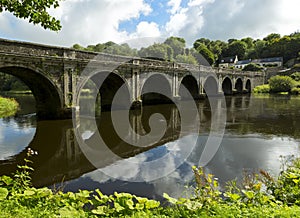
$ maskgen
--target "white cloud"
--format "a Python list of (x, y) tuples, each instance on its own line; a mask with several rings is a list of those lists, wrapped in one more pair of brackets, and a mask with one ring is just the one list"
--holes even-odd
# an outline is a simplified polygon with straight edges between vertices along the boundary
[(151, 37), (159, 37), (161, 35), (158, 24), (157, 24), (154, 22), (149, 22), (143, 21), (139, 23), (136, 28), (136, 32), (131, 35), (131, 38)]
[(166, 4), (170, 7), (172, 8), (168, 11), (172, 14), (175, 14), (176, 13), (180, 10), (181, 0), (171, 0)]
[(61, 20), (63, 28), (58, 34), (47, 30), (43, 30), (40, 26), (35, 26), (29, 23), (25, 20), (18, 19), (7, 13), (3, 13), (0, 17), (1, 37), (32, 41), (36, 42), (70, 46), (75, 43), (79, 43), (83, 45), (92, 44), (109, 41), (121, 42), (125, 40), (129, 37), (127, 32), (123, 31), (119, 31), (119, 24), (124, 21), (127, 21), (131, 19), (138, 19), (141, 14), (147, 15), (152, 11), (151, 7), (142, 0), (84, 0), (70, 0), (66, 1), (63, 1), (57, 10), (51, 10), (52, 14)]

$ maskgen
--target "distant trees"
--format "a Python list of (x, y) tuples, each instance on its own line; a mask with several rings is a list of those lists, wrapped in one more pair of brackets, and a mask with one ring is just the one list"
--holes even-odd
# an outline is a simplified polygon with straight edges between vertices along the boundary
[[(85, 48), (78, 44), (73, 45), (73, 48), (83, 50), (98, 52), (103, 52), (120, 55), (136, 56), (158, 58), (171, 61), (175, 61), (187, 63), (194, 63), (196, 61), (202, 64), (204, 59), (211, 65), (218, 65), (218, 60), (222, 57), (228, 57), (237, 55), (239, 60), (246, 59), (255, 59), (273, 57), (283, 57), (284, 62), (293, 59), (300, 61), (300, 33), (296, 32), (295, 33), (281, 37), (280, 34), (272, 33), (262, 39), (254, 39), (250, 37), (239, 39), (228, 39), (227, 42), (219, 40), (212, 40), (205, 38), (200, 38), (194, 41), (192, 49), (186, 48), (186, 42), (184, 38), (176, 37), (172, 36), (168, 38), (162, 43), (156, 43), (147, 47), (138, 50), (130, 48), (128, 44), (119, 45), (113, 42), (108, 42), (101, 44), (93, 45), (89, 45)], [(248, 70), (258, 69), (252, 65), (250, 65)]]

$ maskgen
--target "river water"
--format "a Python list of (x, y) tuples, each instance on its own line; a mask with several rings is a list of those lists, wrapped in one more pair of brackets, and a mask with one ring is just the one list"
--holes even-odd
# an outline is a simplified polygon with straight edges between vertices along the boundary
[[(96, 168), (84, 154), (74, 132), (72, 120), (37, 121), (35, 115), (35, 101), (33, 96), (14, 96), (21, 105), (21, 109), (16, 116), (0, 119), (0, 174), (9, 174), (15, 170), (17, 164), (22, 164), (28, 147), (38, 151), (38, 155), (33, 157), (33, 185), (38, 186), (62, 187), (66, 191), (76, 191), (80, 189), (100, 189), (105, 193), (109, 194), (115, 191), (131, 193), (161, 200), (164, 192), (175, 197), (183, 196), (188, 192), (185, 186), (192, 184), (194, 179), (191, 167), (198, 164), (209, 134), (211, 126), (211, 108), (208, 100), (198, 100), (197, 105), (200, 118), (200, 129), (197, 133), (187, 131), (180, 137), (179, 116), (174, 105), (164, 105), (146, 106), (140, 111), (132, 111), (130, 118), (131, 124), (138, 127), (135, 131), (145, 134), (149, 131), (149, 117), (155, 113), (160, 113), (166, 118), (168, 127), (162, 139), (150, 147), (135, 147), (123, 142), (114, 131), (109, 112), (103, 112), (97, 120), (99, 133), (111, 151), (121, 158), (117, 160), (107, 157), (103, 154), (99, 161), (100, 165)], [(288, 159), (292, 155), (296, 156), (300, 155), (300, 98), (283, 95), (274, 96), (262, 95), (253, 95), (251, 96), (240, 96), (226, 97), (226, 129), (220, 145), (216, 153), (211, 160), (205, 167), (205, 172), (214, 174), (222, 184), (229, 180), (242, 178), (244, 172), (255, 171), (259, 169), (268, 170), (272, 175), (277, 175), (280, 171), (282, 155)], [(153, 169), (145, 168), (145, 163), (161, 158), (175, 150), (175, 155), (171, 155), (157, 167)], [(87, 142), (95, 140), (95, 135), (87, 124), (82, 137)], [(186, 152), (189, 148), (191, 150), (188, 157), (181, 163), (181, 154)], [(190, 142), (196, 142), (195, 149), (191, 149)]]

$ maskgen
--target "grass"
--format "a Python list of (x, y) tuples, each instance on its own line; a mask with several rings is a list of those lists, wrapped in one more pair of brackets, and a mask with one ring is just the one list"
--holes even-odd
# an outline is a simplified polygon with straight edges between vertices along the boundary
[(0, 97), (0, 118), (5, 117), (11, 116), (15, 114), (17, 111), (19, 107), (19, 105), (17, 101), (13, 99), (9, 98), (6, 98)]

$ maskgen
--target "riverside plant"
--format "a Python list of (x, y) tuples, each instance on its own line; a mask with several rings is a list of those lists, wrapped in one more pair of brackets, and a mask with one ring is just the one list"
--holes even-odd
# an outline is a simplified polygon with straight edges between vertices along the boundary
[(31, 157), (38, 154), (34, 151), (28, 148), (27, 157), (23, 165), (18, 167), (18, 170), (11, 176), (0, 176), (0, 217), (144, 217), (237, 217), (299, 217), (300, 213), (299, 201), (300, 197), (299, 180), (300, 182), (300, 159), (295, 159), (284, 164), (282, 171), (276, 179), (265, 171), (261, 170), (259, 174), (247, 174), (244, 178), (244, 182), (238, 186), (236, 181), (229, 182), (226, 191), (220, 192), (218, 181), (212, 174), (206, 174), (203, 168), (192, 167), (195, 177), (194, 194), (188, 198), (173, 198), (165, 193), (164, 196), (168, 204), (164, 205), (157, 201), (127, 193), (116, 193), (109, 195), (105, 195), (98, 189), (93, 191), (83, 190), (76, 192), (68, 192), (64, 193), (62, 190), (54, 191), (46, 187), (40, 188), (32, 187), (31, 178), (31, 174), (34, 170), (31, 166)]
[(14, 115), (17, 111), (19, 107), (19, 105), (17, 101), (15, 99), (7, 98), (0, 97), (0, 118)]

